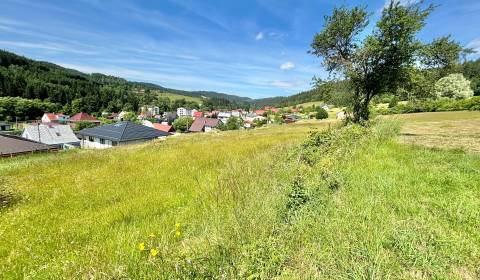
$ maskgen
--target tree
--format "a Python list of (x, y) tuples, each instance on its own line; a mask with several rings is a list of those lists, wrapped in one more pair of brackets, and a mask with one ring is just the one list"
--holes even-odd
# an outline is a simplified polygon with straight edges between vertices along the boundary
[[(442, 59), (450, 61), (453, 52), (463, 50), (459, 47), (455, 48), (451, 46), (457, 43), (444, 38), (436, 41), (430, 45), (429, 51), (425, 51), (425, 46), (416, 37), (418, 33), (425, 25), (426, 18), (434, 10), (432, 4), (422, 9), (423, 1), (402, 5), (401, 1), (391, 0), (389, 4), (383, 9), (381, 17), (377, 23), (373, 32), (360, 42), (359, 37), (369, 22), (369, 16), (364, 7), (344, 8), (335, 8), (331, 16), (324, 17), (326, 22), (322, 31), (314, 36), (310, 51), (313, 55), (323, 58), (323, 64), (331, 74), (339, 75), (348, 81), (353, 91), (353, 121), (359, 123), (369, 119), (369, 104), (373, 97), (386, 92), (396, 93), (399, 86), (409, 81), (409, 70), (415, 67), (419, 61), (423, 51), (430, 55), (424, 61), (432, 65), (442, 64)], [(452, 52), (447, 55), (443, 55), (445, 51)]]
[(444, 97), (448, 98), (463, 99), (473, 97), (474, 93), (470, 85), (470, 81), (465, 78), (462, 74), (451, 74), (447, 76), (438, 80), (435, 86), (436, 95), (440, 98)]
[(236, 130), (240, 129), (243, 125), (243, 122), (241, 118), (235, 117), (233, 116), (229, 118), (228, 119), (226, 123), (226, 129), (229, 130)]
[(193, 118), (184, 116), (177, 119), (173, 122), (173, 126), (176, 131), (179, 132), (186, 132), (191, 126), (193, 122)]
[(79, 131), (83, 129), (96, 127), (96, 124), (91, 122), (81, 121), (80, 122), (76, 122), (75, 125), (75, 131)]
[(324, 109), (320, 107), (319, 106), (316, 110), (315, 117), (315, 119), (327, 119), (328, 117), (328, 112)]

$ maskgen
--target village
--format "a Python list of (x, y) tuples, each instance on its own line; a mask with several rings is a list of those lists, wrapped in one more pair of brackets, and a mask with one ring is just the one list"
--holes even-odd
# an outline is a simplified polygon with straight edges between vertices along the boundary
[[(320, 119), (328, 118), (329, 106), (324, 104), (317, 107), (313, 106), (305, 109), (303, 107), (283, 109), (267, 106), (260, 109), (245, 110), (241, 109), (212, 111), (203, 111), (181, 107), (173, 112), (161, 112), (159, 106), (142, 106), (138, 114), (124, 111), (117, 113), (110, 113), (104, 112), (101, 117), (96, 117), (84, 112), (80, 112), (72, 116), (61, 113), (55, 113), (45, 112), (40, 120), (36, 120), (22, 124), (5, 122), (0, 122), (0, 157), (7, 157), (38, 152), (46, 152), (75, 149), (105, 149), (123, 145), (136, 144), (186, 133), (206, 133), (227, 130), (234, 130), (259, 128), (266, 125), (295, 123), (300, 120), (313, 118)], [(343, 118), (343, 112), (337, 112), (336, 118)]]

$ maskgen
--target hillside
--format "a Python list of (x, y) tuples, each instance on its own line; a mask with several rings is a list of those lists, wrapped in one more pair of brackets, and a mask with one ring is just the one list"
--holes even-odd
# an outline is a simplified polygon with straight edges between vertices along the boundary
[[(396, 136), (399, 126), (394, 122), (381, 122), (369, 128), (353, 126), (333, 129), (335, 122), (319, 121), (226, 133), (186, 135), (158, 142), (103, 151), (82, 150), (64, 153), (30, 156), (13, 159), (0, 159), (0, 174), (4, 200), (9, 201), (0, 212), (0, 274), (7, 278), (51, 278), (218, 279), (475, 279), (479, 278), (480, 248), (480, 184), (480, 156), (458, 150), (431, 149), (399, 142)], [(422, 134), (432, 121), (449, 121), (448, 125), (461, 128), (466, 122), (480, 119), (479, 112), (454, 113), (411, 115), (405, 117), (406, 125), (414, 124), (417, 129), (407, 127), (408, 134)], [(479, 133), (478, 126), (469, 132), (474, 139)], [(313, 127), (319, 131), (308, 134)]]
[(87, 74), (46, 62), (36, 61), (5, 51), (0, 50), (0, 97), (19, 97), (27, 99), (37, 99), (56, 104), (65, 112), (73, 108), (91, 113), (98, 113), (103, 111), (116, 112), (123, 110), (138, 110), (139, 106), (151, 102), (153, 96), (148, 92), (157, 92), (168, 93), (175, 96), (174, 100), (178, 100), (185, 96), (186, 101), (197, 102), (207, 98), (227, 100), (232, 103), (240, 103), (239, 106), (252, 101), (251, 99), (227, 94), (208, 91), (186, 91), (166, 88), (155, 84), (133, 82), (120, 78), (97, 73)]

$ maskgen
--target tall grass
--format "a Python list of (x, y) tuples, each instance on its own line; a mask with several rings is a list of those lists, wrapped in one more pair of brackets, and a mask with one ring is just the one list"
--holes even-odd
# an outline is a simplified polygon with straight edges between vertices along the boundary
[(9, 160), (2, 162), (5, 180), (22, 200), (0, 213), (0, 274), (8, 278), (98, 278), (183, 279), (206, 278), (311, 279), (420, 278), (459, 279), (479, 277), (480, 245), (480, 194), (480, 158), (465, 153), (436, 151), (397, 144), (393, 138), (399, 125), (383, 122), (370, 127), (348, 127), (323, 129), (307, 134), (312, 125), (281, 126), (253, 131), (187, 136), (156, 143), (97, 152), (88, 151), (22, 159), (19, 164)]

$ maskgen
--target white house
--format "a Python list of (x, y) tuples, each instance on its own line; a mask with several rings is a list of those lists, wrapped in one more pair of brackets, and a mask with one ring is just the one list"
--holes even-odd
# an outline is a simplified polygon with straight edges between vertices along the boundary
[(160, 113), (160, 108), (158, 106), (149, 105), (141, 107), (141, 111), (146, 113), (148, 116), (152, 116), (159, 115)]
[(49, 124), (37, 124), (25, 127), (25, 128), (22, 134), (23, 138), (35, 141), (56, 147), (64, 149), (68, 149), (78, 147), (80, 144), (80, 140), (74, 135), (73, 131), (69, 125)]
[(78, 134), (81, 139), (81, 147), (87, 149), (106, 149), (115, 146), (132, 144), (141, 143), (162, 137), (170, 136), (170, 133), (158, 130), (153, 128), (127, 121), (114, 124), (100, 126), (81, 130)]
[(181, 107), (179, 108), (177, 108), (177, 114), (179, 117), (188, 116), (192, 116), (192, 111), (188, 109)]
[(52, 113), (44, 113), (44, 114), (41, 119), (42, 123), (65, 123), (69, 120), (69, 116), (68, 115)]

